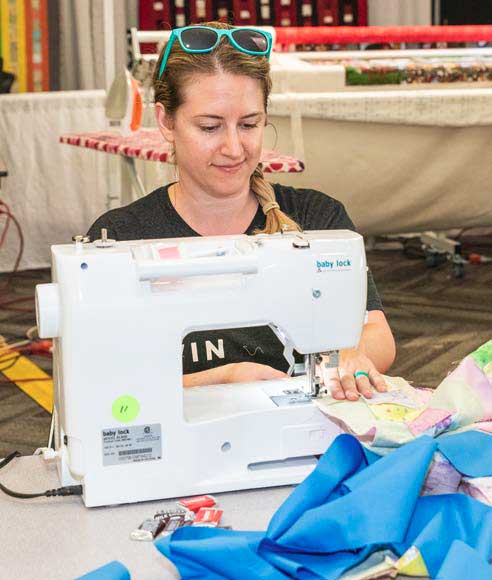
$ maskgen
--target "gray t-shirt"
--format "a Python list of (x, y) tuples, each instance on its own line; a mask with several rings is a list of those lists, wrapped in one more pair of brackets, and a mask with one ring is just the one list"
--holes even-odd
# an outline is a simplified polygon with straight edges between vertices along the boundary
[[(283, 346), (270, 327), (259, 327), (204, 331), (189, 333), (183, 341), (183, 370), (185, 374), (202, 371), (228, 363), (249, 361), (269, 365), (280, 370), (287, 371), (288, 365), (283, 355)], [(164, 186), (127, 206), (111, 210), (96, 220), (88, 232), (91, 240), (100, 238), (100, 228), (107, 228), (109, 237), (120, 241), (130, 240), (200, 236), (181, 217), (176, 211), (169, 198), (168, 186)], [(281, 209), (298, 223), (303, 230), (347, 229), (355, 231), (355, 226), (340, 202), (318, 191), (307, 189), (300, 189), (274, 184), (276, 199)], [(367, 310), (382, 310), (382, 305), (370, 270), (368, 276)], [(250, 225), (244, 233), (251, 235), (257, 229), (263, 229), (265, 225), (265, 217), (260, 206)]]

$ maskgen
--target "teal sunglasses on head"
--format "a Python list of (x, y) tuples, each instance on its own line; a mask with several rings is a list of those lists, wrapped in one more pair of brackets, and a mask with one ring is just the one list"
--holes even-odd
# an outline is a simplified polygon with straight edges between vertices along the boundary
[(188, 26), (173, 30), (166, 47), (161, 63), (159, 71), (159, 79), (162, 76), (172, 47), (175, 40), (177, 38), (183, 50), (188, 53), (206, 53), (212, 51), (219, 43), (222, 37), (226, 36), (233, 47), (241, 52), (252, 55), (269, 57), (272, 46), (272, 37), (269, 32), (247, 27), (239, 27), (231, 29), (216, 29), (203, 26)]

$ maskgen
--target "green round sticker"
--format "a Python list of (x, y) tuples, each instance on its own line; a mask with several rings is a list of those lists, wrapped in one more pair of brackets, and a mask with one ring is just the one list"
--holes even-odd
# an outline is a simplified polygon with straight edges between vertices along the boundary
[(138, 415), (140, 410), (140, 406), (138, 401), (133, 397), (129, 395), (124, 395), (117, 398), (114, 402), (112, 406), (112, 414), (114, 418), (118, 421), (123, 423), (127, 423), (133, 421)]

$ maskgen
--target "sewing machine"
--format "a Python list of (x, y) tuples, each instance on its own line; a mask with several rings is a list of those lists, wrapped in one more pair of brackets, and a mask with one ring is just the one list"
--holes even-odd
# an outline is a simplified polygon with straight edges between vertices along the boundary
[[(338, 230), (251, 236), (242, 235), (119, 242), (107, 239), (104, 231), (101, 239), (91, 243), (77, 236), (74, 244), (52, 246), (53, 283), (38, 285), (35, 292), (39, 336), (54, 339), (55, 436), (62, 485), (83, 484), (85, 505), (94, 506), (298, 483), (315, 467), (315, 455), (322, 454), (340, 430), (312, 402), (324, 393), (315, 369), (318, 354), (357, 346), (364, 319), (366, 302), (366, 262), (362, 237), (354, 232)], [(288, 374), (294, 374), (293, 348), (306, 357), (306, 374), (274, 381), (182, 388), (182, 340), (190, 331), (265, 325), (270, 324), (284, 344), (286, 357), (292, 365)], [(336, 355), (326, 359), (336, 366)]]

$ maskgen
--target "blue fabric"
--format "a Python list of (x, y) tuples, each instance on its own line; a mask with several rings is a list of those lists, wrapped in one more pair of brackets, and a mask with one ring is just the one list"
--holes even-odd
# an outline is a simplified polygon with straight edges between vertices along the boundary
[(413, 545), (419, 549), (426, 564), (428, 570), (432, 578), (436, 575), (443, 560), (454, 542), (458, 540), (465, 542), (479, 554), (486, 558), (492, 551), (492, 535), (490, 531), (490, 524), (492, 520), (492, 509), (472, 498), (460, 494), (427, 496), (419, 498), (406, 537), (402, 552)]
[(130, 573), (126, 567), (118, 561), (113, 561), (80, 577), (75, 580), (130, 580)]
[[(180, 561), (179, 571), (183, 578), (204, 579), (217, 580), (227, 578), (264, 578), (270, 580), (285, 580), (289, 578), (268, 562), (258, 555), (258, 546), (264, 534), (260, 532), (238, 532), (196, 527), (184, 527), (177, 530), (171, 535), (155, 542), (159, 551), (174, 562)], [(191, 566), (191, 575), (184, 574)]]
[(484, 432), (476, 431), (467, 431), (459, 434), (447, 434), (442, 436), (437, 439), (441, 453), (453, 464), (457, 471), (468, 477), (480, 477), (482, 473), (492, 474), (492, 454), (485, 451), (490, 448), (491, 435)]
[(492, 508), (460, 494), (420, 497), (421, 488), (435, 451), (439, 450), (462, 472), (472, 476), (492, 476), (492, 437), (481, 433), (467, 432), (438, 439), (422, 436), (379, 459), (369, 454), (355, 438), (349, 435), (340, 435), (319, 461), (315, 470), (296, 488), (274, 515), (265, 533), (232, 531), (190, 527), (177, 530), (174, 534), (155, 543), (156, 548), (176, 565), (183, 579), (232, 580), (247, 578), (264, 578), (269, 580), (300, 579), (335, 579), (379, 549), (386, 548), (400, 555), (413, 545), (419, 548), (432, 577), (439, 573), (439, 580), (454, 580), (457, 576), (449, 576), (454, 561), (480, 562), (487, 574), (491, 568), (486, 560), (492, 552)]
[(478, 553), (465, 543), (457, 540), (452, 545), (436, 577), (436, 580), (492, 580), (492, 566), (488, 565), (485, 559), (481, 558)]

